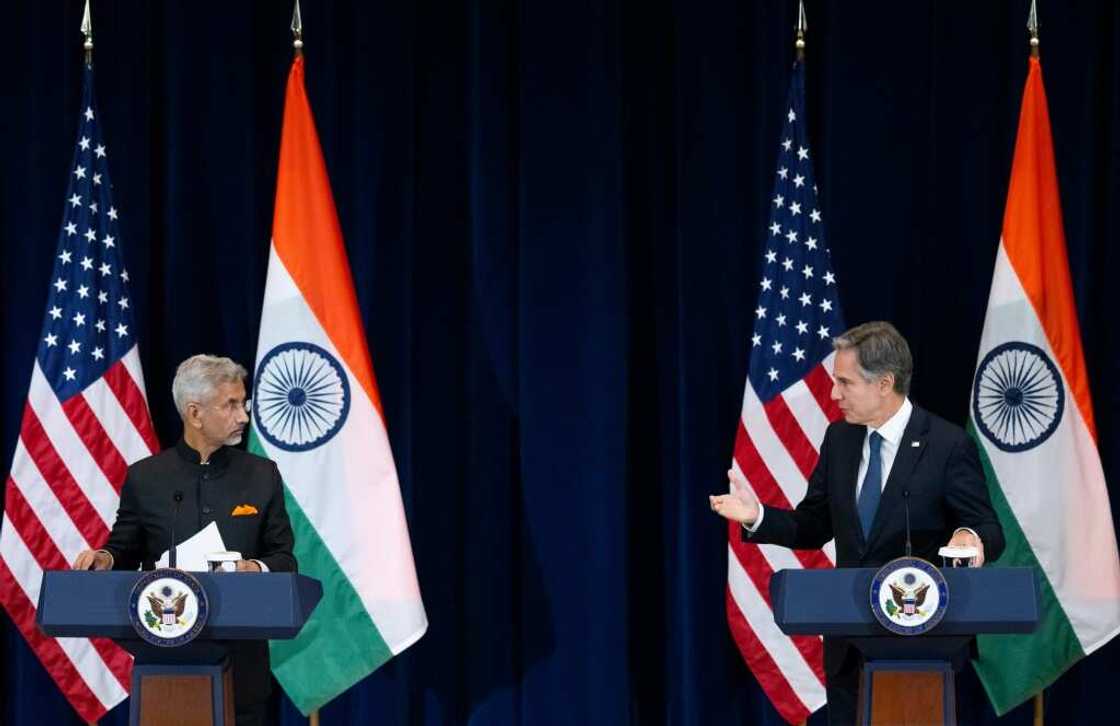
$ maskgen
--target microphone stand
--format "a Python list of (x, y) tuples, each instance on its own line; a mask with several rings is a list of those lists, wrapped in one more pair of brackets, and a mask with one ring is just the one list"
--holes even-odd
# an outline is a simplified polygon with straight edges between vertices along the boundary
[(180, 506), (183, 499), (183, 492), (180, 490), (176, 490), (173, 495), (174, 504), (170, 530), (169, 567), (174, 570), (177, 565), (177, 555), (175, 535), (175, 527)]

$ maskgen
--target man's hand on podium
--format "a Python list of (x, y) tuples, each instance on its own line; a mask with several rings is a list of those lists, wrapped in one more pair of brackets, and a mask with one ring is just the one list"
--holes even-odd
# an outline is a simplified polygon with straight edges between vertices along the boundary
[[(972, 531), (968, 529), (961, 528), (956, 530), (949, 541), (946, 546), (951, 547), (975, 547), (978, 554), (969, 561), (968, 566), (973, 567), (981, 567), (985, 561), (984, 548), (982, 540)], [(953, 566), (959, 565), (959, 560), (954, 560)]]
[(74, 562), (72, 569), (77, 570), (108, 570), (112, 568), (113, 562), (112, 557), (106, 552), (102, 550), (86, 550), (79, 553)]
[(759, 518), (759, 503), (753, 492), (740, 472), (733, 468), (728, 470), (728, 479), (734, 493), (709, 496), (711, 509), (718, 514), (730, 520), (751, 526)]
[(238, 560), (236, 563), (236, 571), (241, 572), (261, 572), (262, 570), (260, 566), (256, 561), (248, 560)]

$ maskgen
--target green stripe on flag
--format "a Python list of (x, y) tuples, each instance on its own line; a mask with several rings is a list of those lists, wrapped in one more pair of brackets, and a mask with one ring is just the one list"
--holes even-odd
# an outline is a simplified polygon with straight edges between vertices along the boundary
[[(393, 656), (354, 588), (299, 505), (285, 487), (285, 500), (295, 539), (294, 553), (298, 561), (300, 573), (318, 579), (323, 585), (323, 597), (296, 639), (269, 641), (272, 672), (296, 707), (305, 715), (323, 706), (369, 674)], [(252, 453), (268, 457), (251, 428), (247, 447)]]
[(969, 434), (976, 440), (993, 505), (1001, 523), (1006, 544), (1004, 552), (994, 564), (999, 566), (1035, 568), (1040, 586), (1040, 622), (1035, 632), (1028, 635), (978, 635), (979, 657), (975, 664), (976, 671), (998, 715), (1002, 716), (1051, 684), (1085, 654), (1045, 572), (1040, 565), (1008, 503), (981, 439), (970, 419), (968, 426)]

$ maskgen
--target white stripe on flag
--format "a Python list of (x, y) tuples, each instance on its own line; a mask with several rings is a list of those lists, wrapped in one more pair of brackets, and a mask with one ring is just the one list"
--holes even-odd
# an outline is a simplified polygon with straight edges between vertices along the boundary
[(829, 422), (819, 403), (802, 379), (787, 388), (780, 394), (804, 433), (818, 454)]
[[(141, 364), (138, 353), (138, 346), (134, 345), (120, 360), (138, 388), (146, 403), (147, 397), (143, 373)], [(145, 456), (150, 454), (156, 452), (147, 452)]]
[(761, 458), (789, 502), (793, 507), (803, 499), (807, 489), (807, 480), (773, 429), (760, 401), (748, 379), (745, 390), (742, 414), (742, 421)]
[(110, 708), (129, 696), (122, 687), (90, 641), (84, 638), (56, 638), (56, 640), (76, 668), (88, 687), (106, 708)]
[[(56, 640), (92, 692), (105, 707), (110, 708), (128, 696), (99, 654), (87, 638), (57, 638)], [(43, 573), (27, 546), (18, 535), (10, 519), (5, 515), (3, 519), (3, 530), (0, 534), (0, 555), (30, 602), (37, 606)]]
[(120, 497), (79, 437), (36, 361), (28, 394), (28, 403), (35, 413), (58, 455), (74, 480), (83, 491), (107, 527), (111, 527), (115, 520)]
[(37, 607), (40, 581), (43, 573), (16, 529), (7, 514), (3, 512), (0, 533), (0, 557), (11, 572), (15, 580), (34, 607)]
[(774, 622), (772, 611), (742, 568), (735, 553), (728, 545), (728, 581), (733, 600), (760, 641), (766, 648), (781, 673), (796, 695), (810, 712), (814, 711), (825, 703), (826, 696), (824, 687), (789, 637), (780, 631)]
[(22, 439), (18, 440), (13, 461), (11, 479), (23, 495), (36, 518), (52, 540), (67, 562), (73, 562), (78, 553), (90, 546), (77, 528), (69, 513), (51, 489), (29, 455)]
[(126, 462), (133, 462), (148, 456), (152, 453), (124, 410), (116, 396), (102, 378), (98, 379), (85, 389), (81, 394), (97, 417), (99, 422), (108, 435), (111, 442)]

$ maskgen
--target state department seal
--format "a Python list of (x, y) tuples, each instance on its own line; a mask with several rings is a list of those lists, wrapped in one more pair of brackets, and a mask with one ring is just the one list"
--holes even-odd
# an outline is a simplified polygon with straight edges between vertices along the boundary
[(129, 615), (131, 624), (142, 639), (150, 644), (161, 647), (179, 647), (195, 639), (206, 623), (209, 609), (206, 594), (200, 582), (192, 575), (183, 571), (165, 568), (154, 570), (144, 574), (134, 585), (129, 598)]
[(942, 573), (931, 563), (920, 558), (903, 557), (891, 561), (878, 570), (873, 578), (870, 590), (870, 604), (875, 617), (888, 631), (900, 635), (919, 635), (927, 632), (936, 626), (944, 616), (949, 602), (948, 586)]

